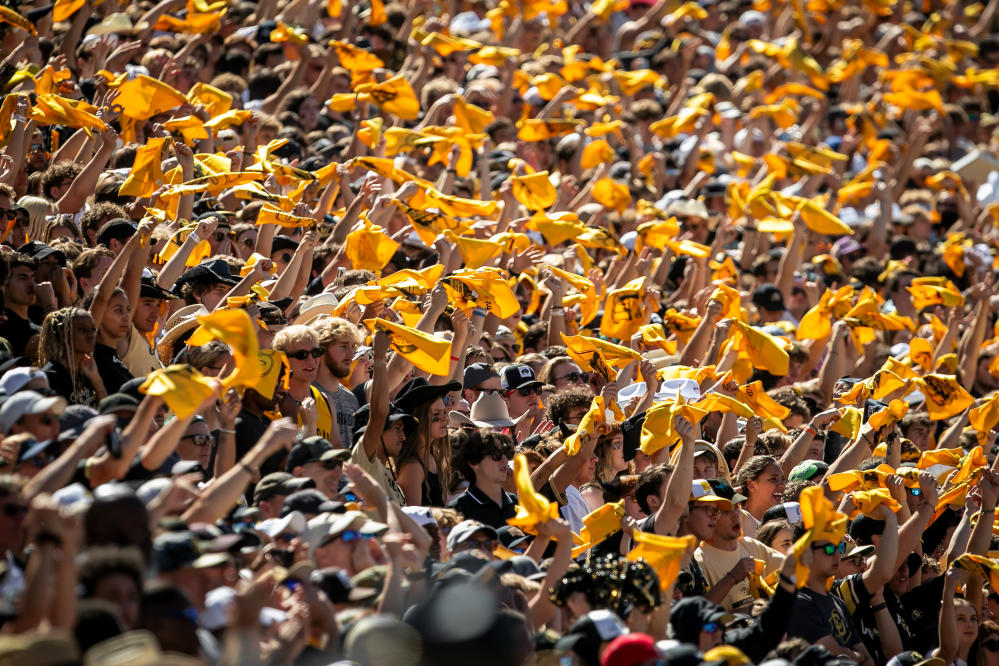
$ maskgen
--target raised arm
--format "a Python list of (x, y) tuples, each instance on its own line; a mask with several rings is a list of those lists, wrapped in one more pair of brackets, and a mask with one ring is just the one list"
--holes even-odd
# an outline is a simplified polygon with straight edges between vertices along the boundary
[(688, 420), (678, 416), (674, 421), (674, 428), (681, 436), (681, 447), (680, 456), (668, 480), (662, 504), (655, 514), (655, 533), (663, 535), (675, 535), (679, 526), (680, 517), (685, 513), (689, 500), (693, 478), (693, 464), (695, 444), (694, 427)]
[(367, 460), (373, 460), (377, 454), (377, 450), (383, 431), (389, 408), (388, 401), (389, 388), (385, 358), (389, 347), (389, 337), (384, 331), (375, 331), (372, 342), (373, 351), (372, 380), (370, 394), (370, 412), (367, 426), (361, 440)]

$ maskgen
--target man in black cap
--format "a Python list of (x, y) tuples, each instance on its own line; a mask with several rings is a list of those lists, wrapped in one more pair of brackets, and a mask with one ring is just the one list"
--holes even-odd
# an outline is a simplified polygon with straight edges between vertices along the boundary
[(138, 297), (132, 305), (132, 325), (126, 348), (120, 358), (134, 376), (145, 376), (162, 366), (149, 341), (147, 336), (155, 331), (160, 317), (162, 305), (166, 302), (177, 298), (159, 286), (151, 273), (141, 275), (139, 283)]
[(128, 239), (136, 233), (137, 227), (134, 222), (125, 218), (118, 217), (110, 220), (102, 225), (98, 230), (96, 237), (97, 244), (108, 248), (117, 255), (122, 251)]
[(344, 462), (350, 459), (350, 451), (345, 449), (335, 449), (329, 441), (314, 435), (293, 446), (288, 455), (286, 470), (296, 477), (307, 477), (313, 479), (317, 489), (331, 499), (337, 496)]
[(302, 489), (316, 487), (313, 480), (305, 477), (297, 478), (286, 472), (274, 472), (263, 477), (255, 486), (253, 496), (253, 504), (260, 509), (266, 518), (279, 518), (285, 498), (289, 495)]
[(209, 312), (213, 311), (221, 300), (240, 280), (231, 274), (229, 265), (225, 260), (219, 259), (205, 261), (182, 274), (177, 280), (173, 289), (174, 293), (184, 299), (187, 305), (203, 304)]
[(462, 396), (470, 406), (485, 391), (497, 391), (501, 389), (500, 377), (490, 364), (483, 363), (472, 363), (463, 370)]
[(786, 308), (783, 296), (779, 288), (772, 284), (764, 284), (755, 289), (752, 296), (752, 302), (756, 307), (760, 315), (760, 323), (773, 323), (785, 319), (786, 315)]
[(539, 424), (543, 413), (540, 401), (542, 383), (537, 380), (533, 369), (529, 364), (515, 363), (502, 368), (501, 381), (502, 394), (506, 402), (509, 415), (515, 419), (526, 412), (529, 416), (520, 420), (515, 427), (515, 440), (521, 442), (529, 436)]

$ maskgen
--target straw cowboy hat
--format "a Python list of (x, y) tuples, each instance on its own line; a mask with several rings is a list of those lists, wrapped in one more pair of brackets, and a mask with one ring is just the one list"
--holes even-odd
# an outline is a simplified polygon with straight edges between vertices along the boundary
[(197, 317), (209, 314), (203, 305), (197, 304), (183, 307), (174, 312), (167, 320), (163, 337), (156, 345), (157, 354), (163, 364), (169, 364), (173, 357), (173, 347), (176, 340), (186, 333), (191, 331), (199, 325)]
[(515, 426), (526, 416), (527, 412), (511, 420), (505, 400), (498, 392), (491, 392), (483, 392), (471, 406), (470, 415), (466, 417), (463, 413), (456, 411), (450, 411), (449, 416), (454, 423), (461, 425), (471, 425), (484, 428), (502, 428)]

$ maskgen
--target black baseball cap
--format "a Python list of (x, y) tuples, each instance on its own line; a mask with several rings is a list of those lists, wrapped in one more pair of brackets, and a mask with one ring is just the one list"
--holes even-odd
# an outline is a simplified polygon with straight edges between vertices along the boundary
[(755, 289), (752, 296), (752, 303), (758, 308), (769, 311), (782, 312), (786, 309), (784, 302), (783, 296), (778, 288), (772, 284), (764, 284)]
[(503, 368), (500, 376), (502, 389), (509, 391), (536, 386), (540, 386), (541, 382), (537, 380), (533, 368), (529, 365), (521, 363), (514, 363)]

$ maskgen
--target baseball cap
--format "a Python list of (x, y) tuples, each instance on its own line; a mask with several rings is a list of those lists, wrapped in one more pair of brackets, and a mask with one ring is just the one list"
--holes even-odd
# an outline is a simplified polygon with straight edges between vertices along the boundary
[(720, 478), (709, 479), (708, 482), (716, 494), (721, 497), (730, 501), (735, 505), (737, 505), (748, 500), (748, 497), (734, 490), (733, 486), (725, 480)]
[(802, 522), (802, 515), (800, 509), (800, 504), (797, 502), (784, 502), (775, 505), (766, 510), (763, 516), (762, 522), (781, 519), (787, 520), (791, 525)]
[(863, 246), (851, 236), (846, 236), (837, 240), (832, 247), (832, 254), (837, 258), (852, 254), (852, 253), (863, 250)]
[(752, 296), (752, 303), (758, 308), (769, 311), (782, 312), (786, 309), (783, 298), (783, 296), (778, 287), (772, 284), (764, 284), (755, 289)]
[(286, 470), (290, 472), (297, 467), (302, 466), (310, 462), (319, 462), (323, 453), (333, 448), (331, 443), (322, 438), (310, 438), (311, 441), (304, 440), (294, 445), (291, 449), (287, 457)]
[(883, 534), (885, 527), (885, 521), (876, 520), (861, 514), (853, 522), (850, 526), (849, 533), (852, 538), (857, 542), (863, 544), (871, 543), (871, 537), (877, 535)]
[(717, 505), (721, 509), (725, 511), (730, 511), (733, 507), (733, 502), (718, 495), (712, 486), (707, 480), (701, 479), (695, 479), (692, 483), (692, 487), (689, 501), (693, 502)]
[(447, 538), (446, 545), (449, 551), (453, 551), (457, 546), (466, 541), (475, 534), (481, 532), (488, 532), (495, 541), (499, 538), (496, 529), (490, 526), (475, 520), (464, 520), (453, 528)]
[(438, 523), (434, 517), (430, 507), (415, 505), (410, 505), (402, 507), (402, 511), (415, 521), (421, 527), (426, 527), (430, 526), (437, 527)]
[(636, 666), (650, 660), (655, 660), (659, 656), (653, 640), (649, 635), (642, 633), (632, 633), (616, 637), (607, 647), (601, 657), (600, 666)]
[(136, 232), (137, 227), (132, 221), (125, 218), (114, 218), (101, 226), (96, 235), (96, 242), (100, 245), (109, 246), (109, 242), (113, 239), (122, 242), (127, 241)]
[(60, 266), (65, 266), (66, 262), (66, 257), (64, 253), (40, 241), (32, 241), (17, 248), (17, 252), (28, 255), (39, 261), (48, 257), (54, 255)]
[(316, 515), (329, 512), (335, 512), (343, 508), (343, 503), (330, 500), (320, 491), (314, 488), (307, 488), (293, 493), (287, 496), (279, 514), (284, 516), (294, 512), (309, 515)]
[(37, 379), (46, 379), (45, 373), (39, 370), (33, 370), (28, 367), (17, 367), (6, 372), (0, 379), (0, 392), (9, 396), (21, 390), (30, 382)]
[(8, 398), (0, 409), (0, 433), (8, 435), (12, 426), (25, 415), (43, 414), (50, 411), (61, 414), (67, 405), (67, 401), (60, 396), (45, 397), (34, 391), (27, 390), (19, 392)]
[(502, 389), (507, 391), (542, 385), (536, 378), (533, 368), (529, 365), (520, 363), (516, 363), (507, 366), (503, 368), (500, 375)]
[(614, 613), (605, 609), (599, 609), (587, 613), (575, 621), (568, 632), (556, 643), (555, 648), (557, 652), (572, 652), (580, 657), (582, 661), (588, 664), (599, 663), (599, 651), (601, 644), (612, 641), (629, 633), (626, 624)]
[(297, 478), (286, 472), (274, 472), (263, 477), (256, 485), (253, 495), (253, 503), (257, 504), (261, 501), (270, 499), (277, 495), (288, 495), (299, 490), (310, 487), (315, 487), (315, 482), (309, 477)]
[(498, 378), (499, 376), (491, 366), (485, 363), (474, 363), (465, 368), (463, 378), (462, 388), (467, 389), (471, 389), (480, 386), (486, 381), (492, 378)]
[(829, 467), (825, 462), (817, 460), (806, 460), (794, 466), (788, 475), (787, 481), (805, 481), (815, 479), (825, 474)]

